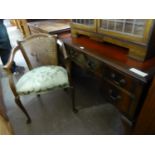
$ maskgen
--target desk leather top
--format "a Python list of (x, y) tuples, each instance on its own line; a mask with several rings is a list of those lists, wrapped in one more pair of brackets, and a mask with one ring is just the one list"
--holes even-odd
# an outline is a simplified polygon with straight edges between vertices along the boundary
[[(155, 74), (155, 57), (151, 59), (147, 60), (143, 62), (136, 60), (133, 59), (128, 57), (128, 49), (127, 49), (117, 46), (107, 43), (105, 43), (93, 40), (88, 37), (84, 36), (82, 36), (75, 38), (71, 36), (72, 35), (68, 33), (67, 35), (67, 33), (60, 36), (59, 36), (63, 41), (65, 44), (69, 46), (82, 52), (92, 56), (100, 60), (113, 66), (115, 66), (121, 70), (126, 71), (130, 69), (131, 68), (135, 68), (147, 73), (150, 76), (146, 77), (146, 79)], [(81, 47), (84, 47), (84, 49), (79, 48)]]

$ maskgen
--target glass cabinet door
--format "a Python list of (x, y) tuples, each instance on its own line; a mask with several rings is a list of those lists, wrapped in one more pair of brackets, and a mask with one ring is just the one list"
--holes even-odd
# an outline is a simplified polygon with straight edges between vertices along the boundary
[(89, 26), (93, 26), (94, 24), (94, 20), (92, 19), (73, 19), (72, 22), (74, 23), (81, 24)]
[(89, 30), (96, 32), (96, 20), (94, 19), (72, 19), (72, 21), (71, 26), (74, 27), (81, 29), (87, 30), (91, 31)]
[(151, 21), (152, 20), (140, 19), (100, 19), (98, 22), (97, 31), (101, 33), (108, 34), (106, 35), (111, 35), (115, 37), (126, 38), (128, 40), (142, 41), (145, 37), (146, 39), (146, 35), (148, 35), (146, 31), (147, 31), (147, 27), (150, 26), (150, 23), (147, 23)]

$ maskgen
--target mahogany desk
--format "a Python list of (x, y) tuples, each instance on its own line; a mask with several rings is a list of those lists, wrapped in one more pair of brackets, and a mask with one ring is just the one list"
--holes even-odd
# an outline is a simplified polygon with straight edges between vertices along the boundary
[[(107, 101), (114, 104), (125, 117), (133, 123), (136, 119), (139, 112), (146, 96), (148, 88), (155, 72), (155, 58), (148, 60), (144, 62), (140, 62), (132, 59), (127, 56), (128, 50), (124, 48), (113, 45), (112, 44), (104, 43), (89, 39), (88, 37), (82, 36), (77, 38), (73, 38), (70, 34), (65, 34), (58, 37), (64, 42), (64, 43), (72, 63), (74, 63), (79, 66), (83, 69), (89, 71), (100, 78), (102, 82), (103, 94)], [(144, 77), (129, 70), (132, 68), (135, 68), (148, 74)]]

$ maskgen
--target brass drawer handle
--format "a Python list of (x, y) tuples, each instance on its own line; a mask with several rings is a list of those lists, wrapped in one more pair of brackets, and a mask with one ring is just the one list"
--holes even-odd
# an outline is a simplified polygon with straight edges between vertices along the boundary
[(87, 63), (90, 69), (94, 69), (95, 68), (95, 64), (93, 62), (89, 61)]
[(122, 97), (115, 92), (114, 90), (110, 89), (109, 91), (109, 95), (112, 100), (115, 101), (120, 100)]
[(122, 86), (124, 86), (126, 84), (126, 80), (124, 79), (117, 79), (116, 75), (117, 74), (113, 73), (112, 72), (111, 77), (116, 84)]
[(122, 79), (119, 81), (120, 85), (125, 85), (126, 84), (126, 80), (124, 79)]

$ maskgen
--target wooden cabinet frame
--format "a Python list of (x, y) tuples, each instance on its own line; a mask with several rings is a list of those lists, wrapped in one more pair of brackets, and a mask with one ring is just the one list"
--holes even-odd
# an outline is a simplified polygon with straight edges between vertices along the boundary
[(124, 47), (128, 49), (128, 56), (132, 58), (140, 61), (144, 61), (151, 58), (155, 56), (155, 47), (154, 43), (155, 37), (155, 21), (151, 19), (147, 19), (146, 23), (145, 24), (144, 33), (142, 37), (128, 35), (128, 34), (116, 32), (108, 30), (108, 31), (101, 28), (100, 29), (101, 19), (94, 19), (94, 24), (93, 26), (89, 26), (82, 24), (72, 22), (71, 24), (71, 28), (72, 36), (75, 37), (76, 37), (82, 34), (83, 35), (89, 36), (91, 38), (98, 40), (102, 42), (109, 42), (116, 45)]

